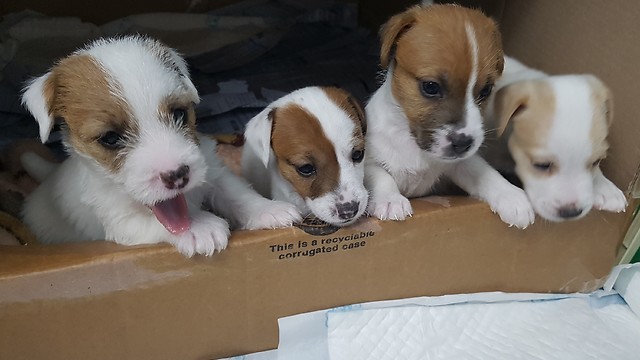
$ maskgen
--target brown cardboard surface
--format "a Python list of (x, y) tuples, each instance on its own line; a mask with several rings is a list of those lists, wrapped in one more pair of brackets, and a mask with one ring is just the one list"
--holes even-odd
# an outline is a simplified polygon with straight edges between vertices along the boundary
[[(186, 259), (168, 245), (125, 247), (106, 242), (24, 247), (0, 246), (0, 359), (206, 359), (276, 348), (278, 317), (353, 303), (415, 296), (486, 291), (564, 292), (589, 291), (598, 287), (616, 261), (617, 253), (631, 214), (613, 214), (594, 211), (582, 220), (555, 225), (538, 218), (535, 225), (523, 231), (508, 227), (481, 202), (463, 197), (414, 199), (415, 216), (404, 222), (381, 222), (368, 218), (328, 236), (311, 236), (296, 228), (234, 233), (228, 249), (214, 257)], [(640, 159), (637, 141), (640, 124), (634, 119), (640, 105), (634, 98), (640, 91), (635, 63), (640, 48), (634, 47), (633, 35), (640, 31), (636, 18), (640, 10), (640, 4), (630, 3), (619, 9), (604, 2), (511, 0), (503, 4), (490, 0), (477, 2), (495, 14), (502, 14), (502, 26), (507, 52), (551, 73), (584, 71), (596, 73), (613, 88), (616, 106), (609, 159), (605, 162), (605, 172), (623, 189), (632, 182)], [(334, 251), (292, 258), (292, 254), (322, 247), (321, 240), (356, 235), (360, 238), (342, 241)], [(390, 7), (375, 8), (376, 1), (369, 10), (373, 22), (390, 17)]]
[[(485, 205), (465, 197), (414, 199), (415, 216), (405, 222), (381, 222), (367, 218), (351, 227), (326, 236), (313, 236), (296, 229), (234, 233), (229, 249), (210, 258), (185, 259), (169, 246), (124, 247), (106, 243), (0, 248), (0, 359), (132, 358), (139, 359), (205, 359), (269, 349), (277, 346), (277, 319), (282, 316), (358, 302), (428, 295), (484, 291), (568, 292), (593, 290), (599, 286), (615, 261), (617, 245), (624, 232), (626, 216), (594, 212), (582, 221), (557, 224), (540, 222), (525, 231), (506, 227)], [(287, 258), (288, 254), (323, 247), (321, 239), (332, 239), (357, 234), (359, 238), (326, 245), (335, 250), (312, 256)], [(352, 244), (364, 242), (364, 246), (348, 249)]]

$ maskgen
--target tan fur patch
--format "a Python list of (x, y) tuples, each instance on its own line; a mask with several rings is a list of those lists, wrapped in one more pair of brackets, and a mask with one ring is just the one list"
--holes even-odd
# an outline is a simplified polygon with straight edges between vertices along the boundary
[[(507, 122), (512, 122), (513, 130), (509, 140), (509, 147), (516, 163), (521, 164), (530, 164), (534, 162), (554, 162), (555, 159), (542, 158), (536, 157), (536, 149), (545, 148), (551, 127), (556, 106), (554, 92), (549, 84), (541, 80), (533, 80), (520, 82), (501, 89), (496, 96), (496, 114), (507, 127)], [(530, 166), (522, 166), (522, 170), (533, 172), (534, 176), (544, 176), (553, 174), (555, 169), (553, 167), (546, 173), (536, 171)]]
[[(500, 35), (495, 22), (478, 11), (454, 5), (437, 5), (428, 7), (414, 7), (390, 20), (383, 30), (381, 61), (384, 64), (392, 54), (394, 46), (396, 66), (393, 73), (392, 92), (404, 110), (410, 123), (410, 129), (422, 148), (429, 147), (432, 131), (444, 124), (453, 124), (464, 119), (464, 109), (466, 90), (473, 67), (472, 49), (466, 31), (467, 24), (473, 28), (478, 46), (478, 74), (474, 93), (476, 97), (484, 86), (493, 82), (501, 75), (503, 66), (503, 55)], [(421, 91), (421, 83), (425, 81), (433, 81), (439, 84), (443, 94), (442, 98), (426, 98)]]
[[(292, 184), (297, 193), (304, 198), (314, 199), (334, 190), (338, 186), (340, 171), (333, 144), (327, 139), (317, 118), (302, 107), (293, 104), (272, 110), (272, 147), (278, 162), (279, 169), (283, 177)], [(316, 169), (316, 173), (309, 177), (302, 177), (295, 168), (306, 164), (312, 164)]]
[(588, 77), (588, 81), (591, 88), (591, 95), (590, 100), (593, 111), (592, 126), (590, 130), (590, 138), (592, 145), (592, 155), (588, 166), (605, 157), (609, 146), (607, 141), (608, 129), (613, 120), (613, 101), (611, 91), (598, 79), (594, 77)]
[(358, 149), (364, 149), (364, 136), (366, 132), (366, 120), (364, 111), (360, 103), (347, 92), (341, 89), (333, 87), (322, 87), (323, 91), (327, 94), (327, 97), (348, 115), (355, 125), (353, 134), (352, 135), (357, 141)]
[(96, 159), (100, 164), (111, 171), (116, 172), (120, 169), (126, 155), (126, 149), (115, 150), (107, 149), (98, 142), (99, 138), (110, 130), (122, 134), (137, 134), (138, 130), (135, 122), (131, 120), (131, 114), (125, 102), (113, 95), (111, 85), (107, 75), (98, 63), (88, 55), (72, 55), (59, 63), (53, 70), (45, 85), (45, 93), (51, 92), (53, 96), (47, 97), (50, 112), (54, 118), (62, 118), (68, 130), (68, 140), (75, 150)]

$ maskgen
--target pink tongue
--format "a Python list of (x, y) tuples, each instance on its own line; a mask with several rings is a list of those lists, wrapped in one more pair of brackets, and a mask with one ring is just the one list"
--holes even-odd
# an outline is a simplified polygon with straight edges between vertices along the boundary
[(189, 217), (186, 199), (182, 193), (174, 198), (162, 201), (151, 207), (154, 214), (159, 221), (167, 230), (173, 234), (179, 234), (189, 229), (191, 225), (191, 221)]

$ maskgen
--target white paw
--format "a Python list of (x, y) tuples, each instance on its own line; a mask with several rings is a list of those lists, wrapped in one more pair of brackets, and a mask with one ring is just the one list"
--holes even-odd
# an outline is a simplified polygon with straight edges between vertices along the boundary
[(611, 182), (607, 182), (594, 187), (594, 208), (601, 210), (613, 212), (622, 212), (626, 210), (627, 205), (627, 201), (624, 193)]
[(493, 212), (498, 214), (503, 222), (521, 229), (524, 229), (528, 226), (534, 223), (535, 217), (535, 212), (525, 192), (521, 189), (511, 185), (501, 190), (496, 197), (489, 204)]
[(376, 217), (381, 220), (390, 220), (403, 221), (407, 216), (411, 216), (413, 212), (411, 205), (408, 199), (399, 193), (393, 193), (391, 194), (385, 194), (377, 196), (374, 195), (371, 199), (368, 205), (368, 213)]
[(296, 206), (287, 202), (270, 200), (263, 200), (251, 206), (248, 216), (240, 225), (241, 228), (249, 230), (264, 229), (271, 229), (287, 227), (291, 226), (295, 223), (300, 222), (302, 219), (300, 212)]
[(174, 239), (174, 245), (180, 253), (188, 257), (199, 254), (210, 256), (216, 251), (220, 251), (226, 248), (230, 234), (229, 225), (225, 220), (211, 213), (203, 211), (196, 215), (192, 221), (191, 228), (178, 236)]

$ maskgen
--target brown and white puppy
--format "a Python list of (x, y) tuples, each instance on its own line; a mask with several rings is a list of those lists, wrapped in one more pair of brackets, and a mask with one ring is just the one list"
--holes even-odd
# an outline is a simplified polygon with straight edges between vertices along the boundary
[(578, 75), (549, 75), (526, 66), (511, 57), (505, 57), (505, 70), (503, 78), (496, 83), (496, 94), (489, 99), (488, 120), (493, 122), (501, 134), (509, 123), (508, 132), (489, 147), (488, 157), (491, 163), (503, 172), (515, 172), (521, 181), (536, 213), (548, 220), (557, 221), (581, 218), (593, 208), (616, 212), (624, 211), (627, 204), (624, 193), (605, 177), (600, 169), (600, 162), (606, 157), (608, 148), (607, 133), (613, 118), (613, 101), (611, 91), (595, 76), (586, 74)]
[(245, 133), (246, 140), (242, 160), (243, 174), (260, 194), (270, 198), (295, 204), (303, 215), (312, 214), (326, 222), (338, 226), (343, 226), (353, 223), (364, 213), (367, 205), (368, 195), (363, 183), (364, 172), (365, 122), (363, 109), (351, 95), (343, 90), (331, 87), (307, 87), (293, 92), (272, 103), (248, 123)]
[(455, 5), (434, 5), (430, 6), (415, 6), (400, 14), (394, 16), (381, 28), (381, 66), (387, 70), (383, 84), (372, 97), (366, 108), (368, 125), (366, 174), (365, 182), (371, 193), (368, 212), (382, 219), (402, 220), (413, 211), (407, 198), (427, 195), (441, 176), (446, 175), (471, 195), (483, 199), (508, 224), (523, 228), (534, 221), (534, 213), (524, 192), (507, 181), (476, 154), (484, 139), (484, 131), (482, 111), (496, 81), (500, 78), (503, 68), (503, 54), (500, 34), (495, 23), (479, 11)]
[[(23, 102), (39, 124), (41, 140), (46, 142), (55, 120), (63, 124), (63, 139), (70, 157), (60, 165), (39, 173), (51, 172), (41, 184), (26, 200), (23, 215), (25, 222), (43, 243), (105, 239), (128, 245), (169, 242), (185, 255), (202, 254), (209, 255), (226, 247), (229, 234), (229, 221), (239, 228), (269, 228), (290, 225), (300, 217), (295, 208), (287, 203), (270, 201), (255, 193), (244, 180), (231, 174), (216, 156), (216, 142), (196, 133), (194, 105), (200, 101), (197, 92), (190, 79), (185, 61), (173, 50), (150, 38), (132, 36), (99, 40), (61, 60), (47, 73), (31, 81), (24, 90)], [(227, 219), (222, 218), (207, 210), (213, 210)]]

